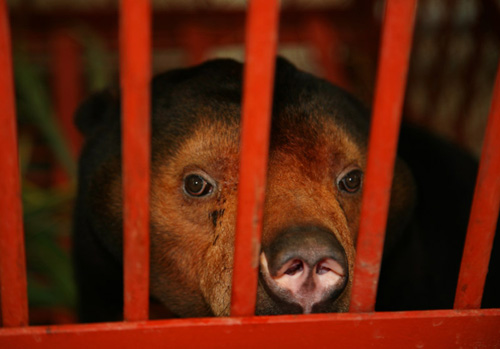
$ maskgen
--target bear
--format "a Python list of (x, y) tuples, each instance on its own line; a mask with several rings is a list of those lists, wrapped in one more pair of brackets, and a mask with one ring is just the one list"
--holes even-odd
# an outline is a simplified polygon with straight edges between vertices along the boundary
[[(256, 308), (255, 315), (269, 315), (348, 311), (352, 284), (371, 114), (353, 95), (326, 81), (298, 69), (283, 57), (276, 60), (266, 195), (264, 209)], [(151, 125), (150, 300), (171, 317), (229, 316), (236, 213), (243, 64), (230, 59), (215, 59), (197, 66), (172, 70), (154, 77), (151, 83)], [(392, 188), (383, 259), (376, 305), (377, 310), (439, 309), (452, 307), (477, 168), (476, 160), (459, 149), (413, 126), (403, 125), (401, 132)], [(82, 322), (121, 320), (123, 302), (120, 92), (110, 89), (91, 96), (76, 112), (75, 123), (85, 139), (79, 162), (79, 182), (74, 214), (73, 254), (79, 294), (79, 315)], [(498, 306), (498, 273), (491, 268), (484, 300), (487, 306)]]

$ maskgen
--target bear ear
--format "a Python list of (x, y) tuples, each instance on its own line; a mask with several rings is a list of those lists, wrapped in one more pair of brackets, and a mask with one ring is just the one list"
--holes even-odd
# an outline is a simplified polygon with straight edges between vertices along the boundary
[(403, 234), (408, 226), (413, 215), (416, 202), (416, 186), (414, 178), (409, 168), (404, 161), (397, 157), (395, 165), (393, 181), (391, 191), (391, 195), (384, 250), (390, 252), (401, 238)]
[(108, 89), (92, 95), (81, 104), (76, 111), (74, 119), (75, 124), (79, 131), (86, 137), (96, 128), (102, 123), (109, 111), (113, 106), (119, 107), (119, 98), (117, 90), (113, 89)]

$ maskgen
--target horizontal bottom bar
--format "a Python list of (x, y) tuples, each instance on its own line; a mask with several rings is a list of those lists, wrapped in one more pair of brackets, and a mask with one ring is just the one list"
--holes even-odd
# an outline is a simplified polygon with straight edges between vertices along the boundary
[(257, 345), (269, 347), (288, 347), (292, 348), (346, 346), (354, 347), (379, 346), (405, 347), (431, 345), (441, 347), (467, 346), (492, 347), (500, 345), (500, 309), (487, 309), (483, 310), (453, 310), (371, 313), (325, 314), (287, 316), (272, 316), (233, 318), (212, 318), (161, 320), (140, 322), (125, 322), (37, 327), (11, 328), (0, 329), (0, 348), (87, 348), (95, 346), (101, 347), (142, 348), (151, 346), (190, 347), (256, 347)]

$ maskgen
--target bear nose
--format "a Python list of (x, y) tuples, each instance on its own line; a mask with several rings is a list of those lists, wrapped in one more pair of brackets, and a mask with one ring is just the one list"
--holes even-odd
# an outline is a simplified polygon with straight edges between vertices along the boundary
[(290, 228), (282, 233), (262, 252), (260, 257), (261, 265), (261, 270), (264, 280), (273, 296), (279, 298), (284, 302), (299, 305), (304, 313), (310, 313), (323, 302), (332, 301), (340, 294), (347, 284), (348, 273), (347, 260), (344, 250), (332, 232), (326, 229), (314, 226)]

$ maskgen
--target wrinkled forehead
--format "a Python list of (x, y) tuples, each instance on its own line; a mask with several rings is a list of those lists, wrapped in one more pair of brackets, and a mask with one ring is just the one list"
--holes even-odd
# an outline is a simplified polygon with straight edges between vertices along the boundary
[(348, 166), (356, 166), (364, 169), (366, 155), (364, 144), (360, 143), (343, 125), (336, 123), (334, 118), (325, 115), (305, 118), (299, 121), (290, 121), (286, 126), (282, 125), (273, 128), (271, 141), (270, 166), (280, 166), (289, 164), (294, 167), (299, 167), (302, 173), (320, 179), (331, 171), (336, 172)]
[[(319, 170), (326, 168), (334, 168), (348, 164), (355, 164), (363, 168), (365, 155), (363, 146), (357, 143), (355, 138), (341, 125), (337, 125), (333, 119), (328, 117), (300, 118), (289, 118), (274, 116), (272, 126), (269, 157), (271, 166), (285, 158), (293, 158), (295, 164), (301, 164), (301, 167), (310, 167)], [(176, 146), (175, 152), (167, 159), (159, 159), (155, 165), (168, 164), (170, 171), (178, 171), (190, 166), (199, 168), (210, 173), (218, 174), (229, 173), (236, 176), (239, 159), (239, 152), (240, 126), (238, 122), (229, 122), (225, 120), (216, 120), (212, 118), (198, 118), (191, 132), (186, 135)]]

